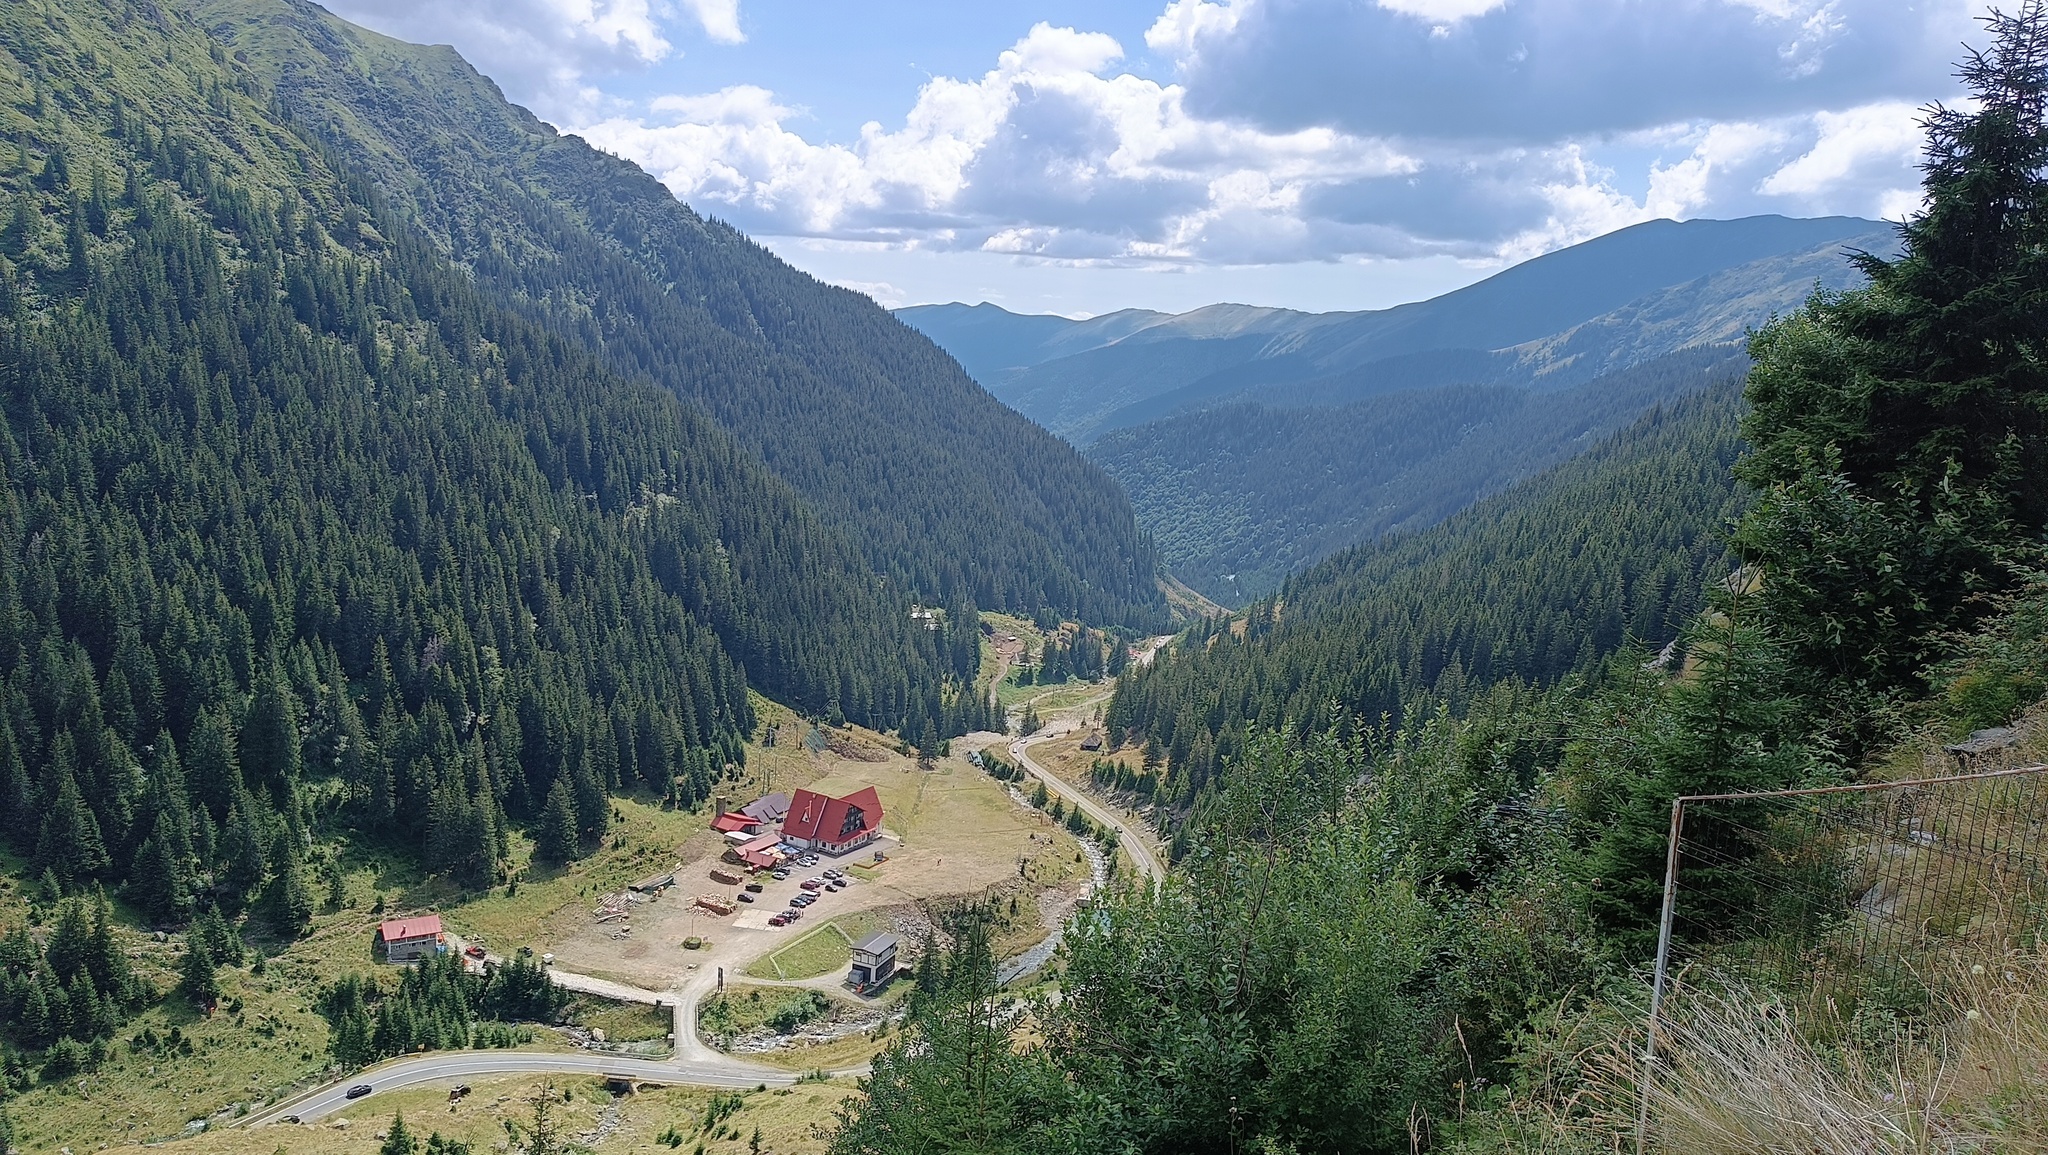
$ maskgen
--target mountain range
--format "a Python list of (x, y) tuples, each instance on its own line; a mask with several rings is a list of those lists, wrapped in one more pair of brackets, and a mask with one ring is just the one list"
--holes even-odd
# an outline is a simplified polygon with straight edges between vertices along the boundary
[(1437, 298), (1384, 310), (1319, 314), (1223, 303), (1175, 316), (1131, 309), (1085, 320), (1019, 315), (989, 304), (915, 306), (896, 314), (932, 337), (997, 396), (1079, 446), (1123, 484), (1176, 577), (1227, 605), (1265, 595), (1302, 564), (1390, 530), (1430, 523), (1590, 446), (1654, 406), (1744, 371), (1740, 343), (1749, 329), (1800, 304), (1816, 288), (1839, 289), (1856, 282), (1848, 250), (1894, 251), (1891, 227), (1861, 218), (1650, 221), (1537, 258)]
[(939, 350), (862, 295), (820, 283), (723, 223), (698, 215), (639, 167), (562, 133), (512, 103), (450, 47), (412, 45), (351, 25), (306, 0), (188, 0), (181, 7), (273, 100), (281, 113), (386, 201), (497, 302), (592, 350), (620, 376), (650, 379), (702, 409), (859, 546), (870, 566), (900, 590), (937, 604), (1035, 612), (1042, 607), (1101, 623), (1135, 625), (1164, 620), (1154, 558), (1116, 487), (1094, 466), (990, 397)]

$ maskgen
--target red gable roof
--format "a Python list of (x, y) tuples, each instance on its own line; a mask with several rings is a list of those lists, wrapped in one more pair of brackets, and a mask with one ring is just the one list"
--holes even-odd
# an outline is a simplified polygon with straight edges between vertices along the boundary
[(739, 812), (730, 812), (714, 817), (711, 828), (724, 832), (739, 832), (749, 830), (762, 824), (761, 820)]
[(410, 939), (438, 936), (442, 933), (441, 919), (437, 914), (410, 918), (385, 921), (380, 925), (379, 936), (384, 942), (389, 943)]
[(736, 854), (743, 864), (756, 869), (772, 867), (780, 861), (780, 857), (773, 852), (782, 840), (782, 834), (775, 832), (767, 832), (734, 849)]
[(851, 840), (880, 827), (883, 817), (882, 807), (875, 787), (868, 787), (845, 798), (833, 798), (805, 789), (796, 790), (782, 828), (785, 837), (835, 844)]

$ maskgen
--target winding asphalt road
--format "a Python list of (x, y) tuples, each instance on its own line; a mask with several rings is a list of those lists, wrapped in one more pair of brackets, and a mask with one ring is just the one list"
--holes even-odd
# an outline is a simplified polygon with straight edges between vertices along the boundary
[(1032, 745), (1063, 735), (1043, 733), (1012, 742), (1010, 751), (1024, 768), (1044, 783), (1049, 791), (1064, 798), (1099, 824), (1111, 826), (1118, 831), (1119, 843), (1139, 871), (1155, 883), (1164, 877), (1164, 868), (1151, 849), (1126, 821), (1047, 770), (1030, 757), (1029, 749)]
[[(712, 1063), (666, 1061), (561, 1053), (508, 1051), (439, 1052), (385, 1062), (250, 1116), (244, 1126), (275, 1124), (290, 1116), (308, 1124), (357, 1103), (372, 1111), (376, 1094), (438, 1083), (453, 1085), (466, 1079), (505, 1074), (547, 1074), (618, 1075), (653, 1084), (725, 1088), (782, 1087), (794, 1084), (798, 1077), (790, 1072), (731, 1061)], [(361, 1083), (373, 1087), (373, 1093), (355, 1100), (347, 1099), (347, 1088)], [(834, 1073), (857, 1074), (864, 1068)]]
[[(670, 992), (656, 992), (560, 971), (556, 977), (565, 987), (626, 1001), (669, 1004), (674, 1007), (677, 1056), (668, 1061), (553, 1052), (507, 1051), (450, 1051), (390, 1060), (253, 1114), (241, 1125), (264, 1126), (290, 1117), (310, 1123), (358, 1102), (368, 1104), (376, 1094), (436, 1083), (455, 1085), (466, 1079), (503, 1074), (569, 1074), (626, 1076), (652, 1084), (704, 1086), (731, 1089), (790, 1086), (798, 1079), (793, 1073), (732, 1059), (704, 1045), (695, 1034), (695, 1006), (712, 981), (706, 976), (695, 976)], [(1009, 749), (1027, 771), (1092, 819), (1118, 830), (1119, 843), (1138, 871), (1155, 883), (1164, 877), (1164, 868), (1148, 844), (1125, 821), (1030, 758), (1030, 746), (1060, 735), (1042, 734), (1013, 741)], [(371, 1085), (373, 1093), (356, 1101), (345, 1097), (348, 1086)], [(829, 1073), (835, 1075), (867, 1074), (864, 1066)]]

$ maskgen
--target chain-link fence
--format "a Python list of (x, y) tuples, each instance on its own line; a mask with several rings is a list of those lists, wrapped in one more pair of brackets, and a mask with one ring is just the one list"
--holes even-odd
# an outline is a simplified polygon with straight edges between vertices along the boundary
[(1674, 804), (1637, 1135), (1639, 1152), (1647, 1125), (1660, 1019), (1673, 970), (1711, 952), (1718, 968), (1735, 967), (1791, 985), (1833, 972), (1866, 974), (1912, 963), (1941, 948), (2005, 950), (2033, 942), (2048, 908), (2048, 766), (2036, 765), (1928, 779), (1819, 789), (1678, 798)]

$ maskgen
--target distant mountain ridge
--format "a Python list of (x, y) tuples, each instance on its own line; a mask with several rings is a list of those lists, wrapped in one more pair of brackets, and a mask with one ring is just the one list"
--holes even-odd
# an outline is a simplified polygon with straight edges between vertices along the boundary
[(1618, 430), (1645, 410), (1743, 372), (1739, 343), (1749, 329), (1798, 306), (1816, 287), (1845, 288), (1858, 282), (1846, 251), (1892, 252), (1897, 239), (1888, 225), (1852, 217), (1805, 219), (1766, 216), (1727, 221), (1651, 221), (1525, 262), (1472, 285), (1422, 302), (1369, 312), (1311, 313), (1224, 303), (1173, 316), (1129, 310), (1086, 321), (1012, 315), (990, 305), (913, 306), (896, 314), (952, 352), (998, 397), (1078, 445), (1125, 485), (1174, 574), (1207, 596), (1232, 604), (1265, 595), (1298, 566), (1392, 529), (1429, 524)]
[[(1894, 240), (1886, 224), (1850, 217), (1804, 219), (1764, 216), (1728, 221), (1651, 221), (1524, 262), (1480, 282), (1431, 299), (1378, 311), (1318, 313), (1224, 303), (1173, 315), (1131, 309), (1083, 321), (1009, 313), (993, 305), (927, 305), (897, 309), (897, 316), (933, 338), (1000, 399), (1081, 445), (1108, 431), (1223, 399), (1270, 401), (1263, 389), (1377, 368), (1375, 392), (1440, 382), (1436, 378), (1566, 387), (1692, 345), (1740, 339), (1745, 327), (1797, 305), (1817, 283), (1841, 288), (1853, 275), (1839, 255), (1846, 247), (1888, 251)], [(1475, 353), (1498, 353), (1490, 369), (1471, 364)]]

